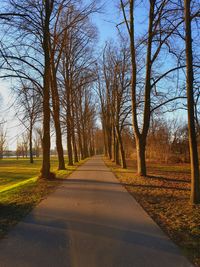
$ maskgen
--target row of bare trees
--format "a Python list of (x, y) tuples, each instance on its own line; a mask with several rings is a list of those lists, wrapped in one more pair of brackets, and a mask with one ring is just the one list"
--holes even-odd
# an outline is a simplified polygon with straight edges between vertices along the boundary
[(17, 137), (16, 156), (18, 158), (20, 157), (24, 158), (28, 158), (29, 156), (30, 162), (31, 163), (35, 162), (34, 161), (34, 157), (38, 158), (41, 156), (42, 150), (42, 137), (41, 132), (42, 134), (41, 128), (36, 128), (38, 127), (31, 129), (31, 132), (29, 128), (26, 129), (25, 127), (25, 130), (21, 135)]
[[(108, 42), (105, 46), (102, 53), (102, 60), (96, 61), (94, 55), (94, 48), (96, 40), (96, 30), (90, 19), (91, 15), (99, 10), (95, 1), (59, 0), (33, 1), (9, 0), (0, 14), (4, 36), (1, 41), (1, 77), (12, 78), (15, 83), (14, 90), (18, 97), (22, 112), (18, 115), (24, 126), (29, 132), (30, 156), (32, 149), (32, 132), (36, 124), (42, 122), (43, 136), (42, 141), (43, 159), (41, 173), (41, 177), (48, 178), (52, 176), (50, 169), (50, 150), (52, 130), (55, 134), (55, 140), (59, 162), (58, 169), (65, 169), (63, 138), (66, 134), (66, 139), (69, 165), (95, 153), (99, 131), (96, 126), (96, 110), (94, 90), (96, 90), (100, 104), (100, 115), (104, 140), (104, 151), (112, 160), (126, 168), (126, 154), (124, 136), (130, 137), (130, 131), (136, 145), (138, 175), (147, 176), (146, 161), (146, 149), (152, 117), (168, 112), (186, 108), (188, 112), (188, 127), (190, 151), (192, 180), (191, 201), (195, 203), (200, 202), (200, 189), (199, 166), (196, 137), (197, 130), (199, 126), (199, 107), (198, 103), (199, 95), (199, 62), (198, 47), (195, 38), (199, 34), (198, 23), (200, 10), (199, 3), (193, 0), (153, 0), (143, 1), (131, 0), (127, 1), (119, 0), (122, 20), (117, 26), (119, 32), (118, 45)], [(138, 15), (141, 11), (141, 7), (148, 20), (138, 25)], [(196, 30), (192, 37), (192, 29)]]
[[(118, 26), (120, 38), (117, 47), (113, 45), (106, 45), (99, 68), (98, 94), (100, 99), (101, 115), (105, 144), (105, 153), (118, 164), (119, 162), (118, 150), (120, 151), (122, 168), (126, 168), (125, 154), (123, 140), (123, 128), (131, 124), (136, 146), (137, 158), (137, 170), (139, 175), (147, 176), (146, 161), (146, 149), (152, 116), (158, 116), (161, 114), (179, 109), (186, 109), (188, 113), (188, 126), (192, 182), (191, 189), (191, 203), (200, 203), (200, 183), (198, 153), (197, 148), (198, 113), (199, 85), (198, 81), (199, 65), (198, 48), (195, 44), (195, 37), (199, 35), (198, 21), (200, 12), (200, 8), (199, 4), (192, 0), (178, 1), (164, 0), (150, 0), (144, 3), (134, 0), (125, 1), (120, 0), (121, 7), (122, 19)], [(140, 7), (145, 11), (147, 20), (143, 25), (138, 25), (138, 19), (137, 14), (140, 14)], [(192, 29), (194, 29), (194, 33), (192, 37)]]
[(65, 169), (65, 164), (63, 144), (63, 139), (66, 135), (68, 156), (68, 164), (71, 165), (79, 160), (94, 154), (95, 150), (96, 118), (96, 110), (94, 104), (94, 100), (91, 94), (91, 89), (94, 82), (94, 77), (92, 69), (94, 65), (94, 45), (96, 38), (95, 28), (90, 20), (90, 16), (98, 9), (94, 1), (83, 3), (82, 1), (68, 0), (48, 0), (44, 1), (38, 0), (23, 1), (15, 0), (9, 0), (3, 8), (0, 18), (2, 22), (1, 26), (5, 34), (1, 41), (1, 78), (11, 78), (13, 81), (13, 90), (17, 98), (14, 105), (18, 108), (16, 114), (25, 128), (28, 132), (29, 140), (30, 162), (33, 162), (33, 129), (42, 123), (42, 159), (41, 178), (51, 178), (53, 175), (50, 170), (50, 153), (52, 136), (55, 132), (55, 141), (59, 164), (58, 169)]
[(103, 59), (101, 65), (97, 71), (98, 79), (97, 87), (97, 91), (100, 101), (100, 109), (103, 133), (105, 142), (105, 153), (107, 156), (118, 164), (119, 164), (120, 160), (123, 168), (126, 168), (126, 163), (124, 147), (122, 139), (122, 133), (124, 128), (127, 124), (130, 117), (130, 90), (129, 67), (130, 61), (129, 52), (126, 46), (123, 43), (119, 50), (111, 44), (107, 44), (103, 52)]

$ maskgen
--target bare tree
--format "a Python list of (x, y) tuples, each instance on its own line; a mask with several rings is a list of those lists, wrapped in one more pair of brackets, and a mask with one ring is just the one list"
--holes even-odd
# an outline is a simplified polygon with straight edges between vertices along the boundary
[(19, 86), (19, 88), (15, 87), (15, 91), (17, 95), (17, 101), (15, 102), (16, 110), (17, 110), (16, 115), (22, 124), (25, 128), (28, 134), (28, 138), (27, 145), (29, 144), (30, 163), (33, 163), (33, 130), (36, 123), (39, 118), (40, 120), (42, 110), (42, 106), (41, 95), (39, 95), (33, 84), (29, 83), (23, 84)]
[[(183, 21), (182, 17), (177, 12), (176, 4), (168, 0), (163, 1), (155, 0), (148, 0), (148, 29), (146, 34), (141, 38), (136, 39), (135, 24), (135, 0), (130, 0), (126, 2), (120, 0), (125, 25), (128, 32), (130, 42), (131, 62), (131, 87), (132, 109), (132, 124), (136, 143), (137, 157), (137, 170), (140, 175), (146, 176), (146, 163), (145, 156), (147, 135), (149, 130), (151, 114), (157, 109), (171, 101), (176, 99), (176, 97), (165, 99), (158, 103), (157, 102), (155, 107), (152, 99), (154, 95), (158, 98), (157, 88), (157, 84), (171, 73), (185, 66), (177, 66), (161, 73), (155, 79), (154, 75), (155, 69), (153, 68), (162, 55), (164, 47), (169, 49), (171, 54), (171, 46), (169, 40), (173, 35), (179, 35), (179, 28)], [(142, 60), (145, 60), (145, 65), (141, 67), (138, 61), (138, 49), (145, 48), (142, 51), (146, 58), (142, 57)], [(141, 80), (141, 73), (142, 75), (142, 83)]]
[(0, 159), (2, 159), (4, 155), (4, 152), (6, 148), (7, 144), (7, 135), (5, 129), (4, 131), (4, 127), (2, 123), (0, 126)]
[(65, 30), (63, 34), (62, 47), (61, 62), (59, 70), (62, 77), (61, 80), (61, 88), (63, 96), (62, 102), (62, 106), (64, 122), (66, 124), (67, 136), (68, 165), (73, 165), (73, 161), (77, 162), (78, 158), (77, 139), (81, 153), (81, 158), (88, 156), (87, 152), (84, 156), (84, 144), (85, 140), (81, 136), (86, 126), (85, 125), (81, 126), (83, 118), (82, 110), (84, 97), (85, 84), (90, 84), (91, 69), (93, 64), (93, 55), (92, 55), (95, 36), (94, 27), (89, 20), (89, 16), (94, 10), (93, 5), (84, 10), (78, 9), (73, 6), (71, 6), (70, 12), (65, 15), (65, 21), (71, 27), (65, 27)]
[(191, 202), (197, 204), (195, 203), (200, 203), (200, 185), (199, 164), (197, 147), (196, 132), (195, 128), (194, 105), (194, 100), (193, 83), (194, 79), (193, 68), (193, 57), (192, 44), (191, 21), (191, 0), (184, 0), (184, 4), (185, 26), (185, 35), (186, 57), (186, 71), (187, 77), (186, 75), (187, 89), (187, 96), (188, 118), (189, 141), (190, 152), (191, 166), (191, 177), (192, 181), (191, 188)]
[[(110, 44), (104, 50), (103, 62), (102, 71), (102, 82), (98, 81), (98, 93), (100, 99), (101, 113), (102, 123), (104, 132), (105, 140), (105, 145), (109, 147), (109, 143), (112, 144), (112, 150), (106, 147), (106, 149), (109, 153), (110, 158), (118, 164), (120, 163), (119, 158), (119, 153), (121, 157), (121, 164), (123, 168), (126, 168), (126, 163), (124, 147), (123, 142), (123, 130), (131, 111), (130, 104), (130, 75), (128, 66), (130, 61), (130, 55), (129, 51), (126, 46), (127, 45), (122, 45), (118, 48), (117, 48)], [(98, 80), (101, 78), (98, 76)]]

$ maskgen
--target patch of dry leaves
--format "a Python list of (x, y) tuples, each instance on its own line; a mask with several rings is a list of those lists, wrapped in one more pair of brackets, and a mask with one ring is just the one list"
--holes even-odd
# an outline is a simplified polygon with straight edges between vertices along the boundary
[(184, 253), (196, 266), (200, 266), (200, 205), (192, 205), (189, 203), (190, 187), (190, 174), (186, 165), (171, 166), (167, 169), (167, 165), (161, 169), (159, 165), (149, 166), (149, 177), (141, 177), (136, 174), (133, 169), (123, 170), (116, 166), (106, 159), (106, 163), (113, 171), (119, 180), (143, 207), (154, 220), (184, 252)]

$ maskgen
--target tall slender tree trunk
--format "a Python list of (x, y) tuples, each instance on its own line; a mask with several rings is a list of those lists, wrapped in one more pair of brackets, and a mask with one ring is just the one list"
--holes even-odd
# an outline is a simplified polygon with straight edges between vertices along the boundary
[(138, 162), (137, 164), (138, 168), (138, 172), (141, 176), (145, 176), (147, 175), (146, 164), (146, 142), (150, 124), (150, 117), (151, 111), (150, 113), (151, 103), (151, 82), (152, 60), (152, 52), (153, 30), (153, 24), (154, 16), (155, 0), (149, 0), (150, 4), (149, 15), (148, 39), (147, 49), (146, 62), (146, 67), (145, 88), (145, 93), (144, 110), (144, 114), (143, 125), (142, 134), (139, 134), (136, 139), (137, 139), (136, 143)]
[(107, 143), (108, 147), (108, 154), (110, 161), (112, 158), (112, 129), (110, 129), (107, 125), (106, 130)]
[(83, 148), (82, 139), (81, 131), (80, 126), (78, 121), (77, 130), (78, 138), (78, 142), (80, 153), (80, 157), (82, 161), (84, 158)]
[(83, 148), (82, 141), (82, 136), (80, 132), (78, 130), (78, 142), (80, 153), (80, 157), (82, 161), (84, 158)]
[(95, 140), (94, 131), (92, 128), (91, 138), (92, 152), (92, 156), (96, 155), (96, 149)]
[(186, 72), (187, 78), (186, 76), (187, 88), (187, 96), (188, 118), (189, 141), (190, 154), (191, 168), (191, 202), (196, 204), (200, 202), (200, 185), (199, 166), (198, 155), (196, 135), (195, 127), (194, 108), (194, 103), (193, 82), (194, 78), (193, 69), (193, 56), (192, 45), (191, 22), (191, 10), (190, 12), (191, 6), (190, 8), (191, 1), (189, 0), (184, 0), (185, 9), (184, 7), (185, 15), (185, 26), (186, 36), (185, 40), (186, 48)]
[(71, 166), (73, 165), (73, 159), (72, 148), (71, 135), (70, 131), (71, 131), (69, 122), (66, 124), (68, 125), (67, 134), (67, 143), (68, 159), (68, 165)]
[(50, 52), (49, 48), (50, 34), (49, 28), (50, 20), (50, 13), (51, 15), (50, 6), (50, 2), (51, 1), (47, 0), (45, 2), (45, 12), (44, 33), (43, 45), (44, 55), (44, 81), (43, 96), (43, 157), (42, 161), (41, 178), (51, 178), (50, 167)]
[(33, 130), (32, 129), (32, 125), (30, 126), (29, 135), (29, 147), (30, 159), (30, 163), (33, 163), (34, 162), (33, 157), (33, 147), (32, 134)]
[(77, 163), (78, 161), (78, 156), (76, 142), (75, 134), (74, 129), (74, 125), (72, 128), (72, 144), (73, 148), (74, 162)]
[[(68, 98), (67, 102), (67, 143), (68, 159), (68, 165), (71, 166), (73, 165), (73, 161), (72, 146), (72, 142), (71, 125), (71, 117), (70, 104), (70, 100)], [(67, 96), (69, 93), (68, 91)], [(66, 89), (69, 90), (69, 88)], [(69, 97), (68, 95), (67, 99), (68, 97)]]
[(112, 161), (115, 162), (116, 162), (116, 151), (115, 153), (116, 145), (116, 138), (115, 131), (115, 127), (112, 127)]
[(150, 120), (151, 93), (151, 75), (152, 61), (151, 57), (152, 52), (152, 48), (153, 32), (152, 33), (153, 26), (154, 14), (155, 0), (149, 0), (150, 5), (149, 14), (148, 40), (147, 47), (146, 67), (145, 88), (144, 111), (143, 122), (143, 126), (142, 133), (140, 133), (137, 116), (136, 90), (137, 78), (136, 54), (135, 45), (135, 40), (134, 17), (134, 6), (135, 0), (130, 0), (130, 26), (129, 31), (130, 39), (131, 61), (132, 68), (131, 85), (131, 90), (132, 112), (133, 130), (136, 141), (137, 157), (137, 168), (138, 174), (142, 176), (146, 176), (146, 160), (145, 158), (146, 140), (149, 128)]
[(117, 138), (116, 139), (115, 155), (115, 161), (117, 165), (120, 165), (119, 154), (119, 142)]
[(105, 125), (103, 124), (105, 124), (103, 120), (102, 119), (103, 130), (104, 144), (104, 154), (107, 158), (108, 156), (108, 148), (106, 134)]
[(85, 131), (85, 127), (83, 125), (82, 129), (83, 127), (83, 146), (84, 158), (85, 158), (89, 157), (88, 142), (88, 140), (87, 135)]
[[(146, 173), (146, 169), (139, 167), (141, 166), (140, 162), (141, 162), (140, 152), (140, 148), (138, 143), (139, 139), (140, 133), (138, 125), (137, 114), (136, 92), (137, 72), (136, 59), (135, 40), (135, 34), (134, 15), (134, 0), (130, 0), (129, 7), (130, 23), (130, 28), (129, 33), (130, 41), (131, 61), (131, 66), (132, 70), (131, 77), (131, 95), (132, 115), (132, 122), (134, 135), (136, 140), (137, 158), (137, 170), (140, 175), (141, 171), (145, 171), (145, 175)], [(124, 10), (123, 4), (122, 6), (123, 10)]]
[(71, 166), (73, 165), (73, 159), (72, 142), (72, 133), (71, 126), (72, 128), (71, 121), (71, 87), (70, 78), (69, 69), (68, 71), (69, 64), (67, 60), (66, 59), (65, 68), (66, 75), (65, 82), (66, 95), (67, 109), (66, 115), (67, 131), (67, 142), (68, 160), (68, 165)]
[[(55, 128), (56, 136), (56, 145), (58, 156), (59, 165), (58, 168), (60, 170), (65, 170), (65, 164), (63, 148), (62, 141), (62, 136), (60, 122), (60, 103), (56, 78), (57, 80), (54, 64), (54, 59), (52, 59), (51, 70), (51, 87), (53, 111), (53, 116)], [(52, 56), (53, 58), (55, 57), (53, 56)]]
[(117, 137), (119, 145), (121, 158), (121, 164), (122, 168), (126, 169), (127, 167), (126, 162), (124, 149), (123, 144), (121, 133), (118, 126), (116, 128)]
[(84, 159), (83, 150), (82, 137), (81, 132), (80, 121), (78, 111), (78, 105), (76, 100), (75, 102), (75, 112), (76, 120), (77, 128), (78, 144), (80, 155), (80, 159), (82, 160)]
[(60, 113), (56, 112), (54, 114), (54, 120), (56, 136), (56, 145), (58, 156), (59, 165), (58, 166), (58, 170), (64, 170), (66, 169), (65, 166), (64, 154), (62, 142), (62, 136), (60, 124), (59, 114)]
[(92, 142), (90, 138), (89, 143), (89, 155), (90, 157), (93, 156), (93, 151)]
[(72, 102), (72, 117), (71, 121), (72, 127), (71, 126), (72, 134), (72, 143), (73, 147), (74, 161), (76, 164), (78, 161), (78, 155), (76, 142), (75, 131), (75, 125), (74, 121), (75, 119), (75, 115), (74, 106)]
[(87, 158), (89, 156), (88, 145), (88, 137), (86, 131), (86, 123), (83, 113), (82, 108), (81, 111), (81, 128), (82, 132), (81, 130), (82, 136), (83, 152), (84, 158)]
[(146, 161), (145, 156), (146, 144), (146, 140), (142, 139), (142, 137), (138, 138), (136, 138), (136, 143), (137, 159), (137, 170), (138, 174), (142, 176), (146, 176)]

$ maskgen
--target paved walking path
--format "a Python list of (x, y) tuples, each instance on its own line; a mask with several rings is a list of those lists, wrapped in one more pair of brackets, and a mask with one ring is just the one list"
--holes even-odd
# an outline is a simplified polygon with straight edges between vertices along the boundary
[(68, 266), (73, 267), (187, 267), (192, 266), (181, 254), (179, 250), (149, 217), (126, 190), (122, 187), (114, 176), (105, 165), (100, 157), (95, 157), (89, 160), (70, 176), (56, 191), (43, 201), (21, 222), (10, 232), (6, 238), (0, 241), (0, 267), (64, 267)]

